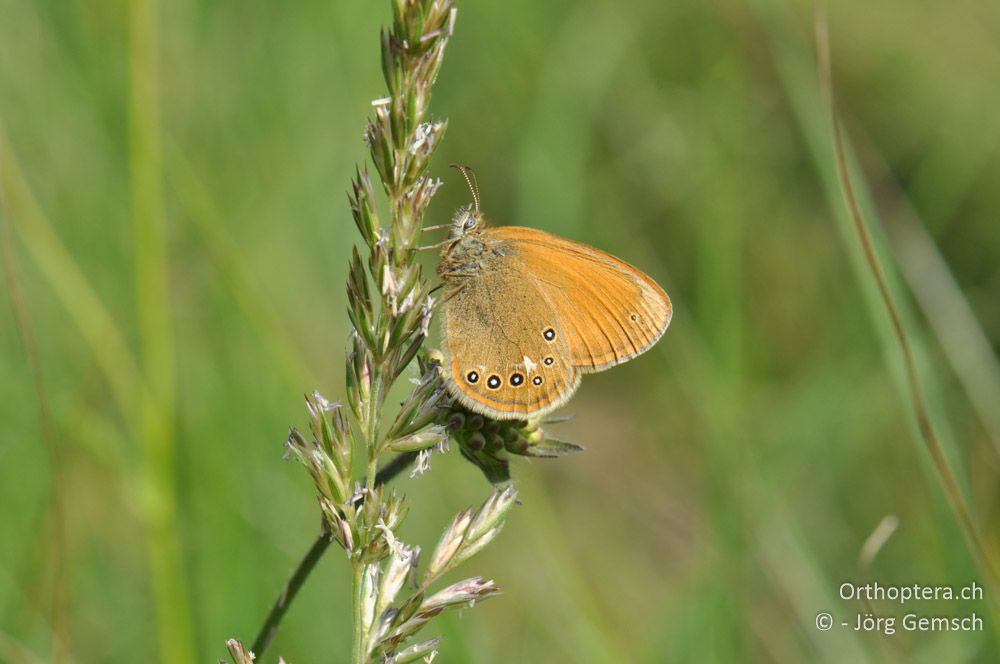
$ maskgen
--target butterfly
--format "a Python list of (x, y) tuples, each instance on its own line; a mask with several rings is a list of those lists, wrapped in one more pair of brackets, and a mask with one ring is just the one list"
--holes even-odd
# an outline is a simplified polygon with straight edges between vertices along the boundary
[(449, 391), (463, 406), (496, 420), (535, 419), (561, 406), (577, 391), (582, 374), (602, 371), (633, 358), (648, 350), (663, 334), (671, 321), (671, 300), (656, 282), (633, 266), (601, 250), (533, 228), (511, 226), (489, 227), (480, 209), (478, 191), (466, 167), (460, 167), (472, 192), (474, 204), (459, 208), (452, 221), (448, 240), (443, 245), (438, 270), (444, 284), (443, 373)]

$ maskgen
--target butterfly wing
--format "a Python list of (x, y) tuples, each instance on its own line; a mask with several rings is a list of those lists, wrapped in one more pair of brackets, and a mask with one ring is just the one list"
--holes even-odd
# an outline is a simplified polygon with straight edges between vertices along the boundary
[(670, 322), (672, 309), (668, 296), (653, 280), (636, 268), (613, 256), (592, 247), (531, 228), (509, 226), (495, 228), (488, 231), (521, 265), (524, 274), (530, 275), (539, 292), (552, 308), (558, 328), (565, 337), (571, 363), (581, 371), (590, 372), (600, 371), (628, 360), (649, 349), (663, 334)]
[(580, 379), (579, 372), (567, 361), (568, 351), (564, 341), (549, 343), (544, 340), (543, 331), (553, 317), (536, 285), (523, 273), (508, 269), (485, 269), (474, 275), (451, 278), (461, 280), (450, 290), (446, 305), (444, 338), (446, 347), (446, 382), (452, 394), (466, 407), (496, 419), (526, 419), (539, 416), (561, 405), (575, 392)]

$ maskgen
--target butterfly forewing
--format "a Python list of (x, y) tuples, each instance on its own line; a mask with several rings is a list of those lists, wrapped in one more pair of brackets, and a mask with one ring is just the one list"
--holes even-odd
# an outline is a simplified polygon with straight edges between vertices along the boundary
[(535, 229), (520, 227), (498, 227), (487, 232), (509, 251), (511, 260), (520, 263), (521, 269), (516, 271), (532, 283), (554, 315), (558, 332), (564, 335), (571, 364), (582, 371), (599, 371), (633, 358), (653, 345), (664, 332), (671, 318), (671, 305), (668, 297), (656, 283), (638, 269), (600, 250)]

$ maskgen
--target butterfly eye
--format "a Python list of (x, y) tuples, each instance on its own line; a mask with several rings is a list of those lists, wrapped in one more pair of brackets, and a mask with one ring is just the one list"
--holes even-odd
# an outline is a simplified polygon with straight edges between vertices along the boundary
[(470, 215), (466, 220), (463, 225), (463, 229), (468, 230), (474, 227), (477, 222), (475, 217)]

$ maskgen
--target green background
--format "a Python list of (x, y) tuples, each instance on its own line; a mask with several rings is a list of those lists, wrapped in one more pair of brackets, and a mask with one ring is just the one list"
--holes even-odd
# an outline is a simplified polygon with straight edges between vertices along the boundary
[[(436, 88), (433, 111), (451, 122), (433, 169), (444, 180), (427, 223), (443, 223), (469, 194), (449, 161), (476, 168), (486, 214), (496, 223), (534, 226), (601, 247), (641, 267), (661, 283), (674, 300), (674, 321), (662, 341), (641, 359), (585, 380), (557, 433), (588, 451), (555, 461), (515, 461), (521, 501), (498, 540), (462, 569), (498, 581), (503, 596), (433, 621), (423, 634), (444, 636), (439, 662), (996, 662), (998, 624), (987, 602), (874, 603), (879, 614), (983, 615), (984, 633), (874, 635), (814, 628), (819, 610), (850, 621), (865, 605), (836, 597), (841, 582), (982, 584), (914, 425), (898, 350), (844, 212), (815, 65), (809, 2), (460, 1), (457, 26)], [(218, 661), (230, 636), (251, 640), (278, 588), (318, 531), (319, 515), (308, 475), (281, 455), (288, 425), (305, 425), (304, 391), (341, 397), (347, 329), (343, 280), (355, 231), (344, 195), (355, 165), (366, 158), (361, 133), (372, 99), (383, 95), (376, 31), (391, 18), (387, 2), (176, 0), (161, 3), (147, 21), (126, 2), (106, 0), (0, 0), (0, 167), (4, 286), (0, 316), (0, 662), (168, 662), (165, 652), (196, 652), (198, 661)], [(913, 341), (935, 425), (994, 558), (1000, 541), (1000, 113), (1000, 4), (969, 0), (939, 3), (845, 0), (830, 7), (834, 76), (867, 208)], [(332, 550), (293, 606), (265, 662), (283, 654), (290, 664), (346, 661), (350, 634), (350, 572), (342, 553)], [(402, 538), (428, 549), (454, 513), (488, 494), (486, 480), (453, 449), (425, 476), (398, 482), (414, 504)], [(887, 516), (899, 525), (867, 571), (858, 560), (864, 541)], [(13, 312), (30, 321), (28, 353)], [(175, 597), (157, 617), (154, 597)], [(161, 648), (157, 634), (173, 634), (173, 650)], [(41, 396), (28, 357), (41, 366)], [(159, 67), (142, 68), (150, 47)]]

